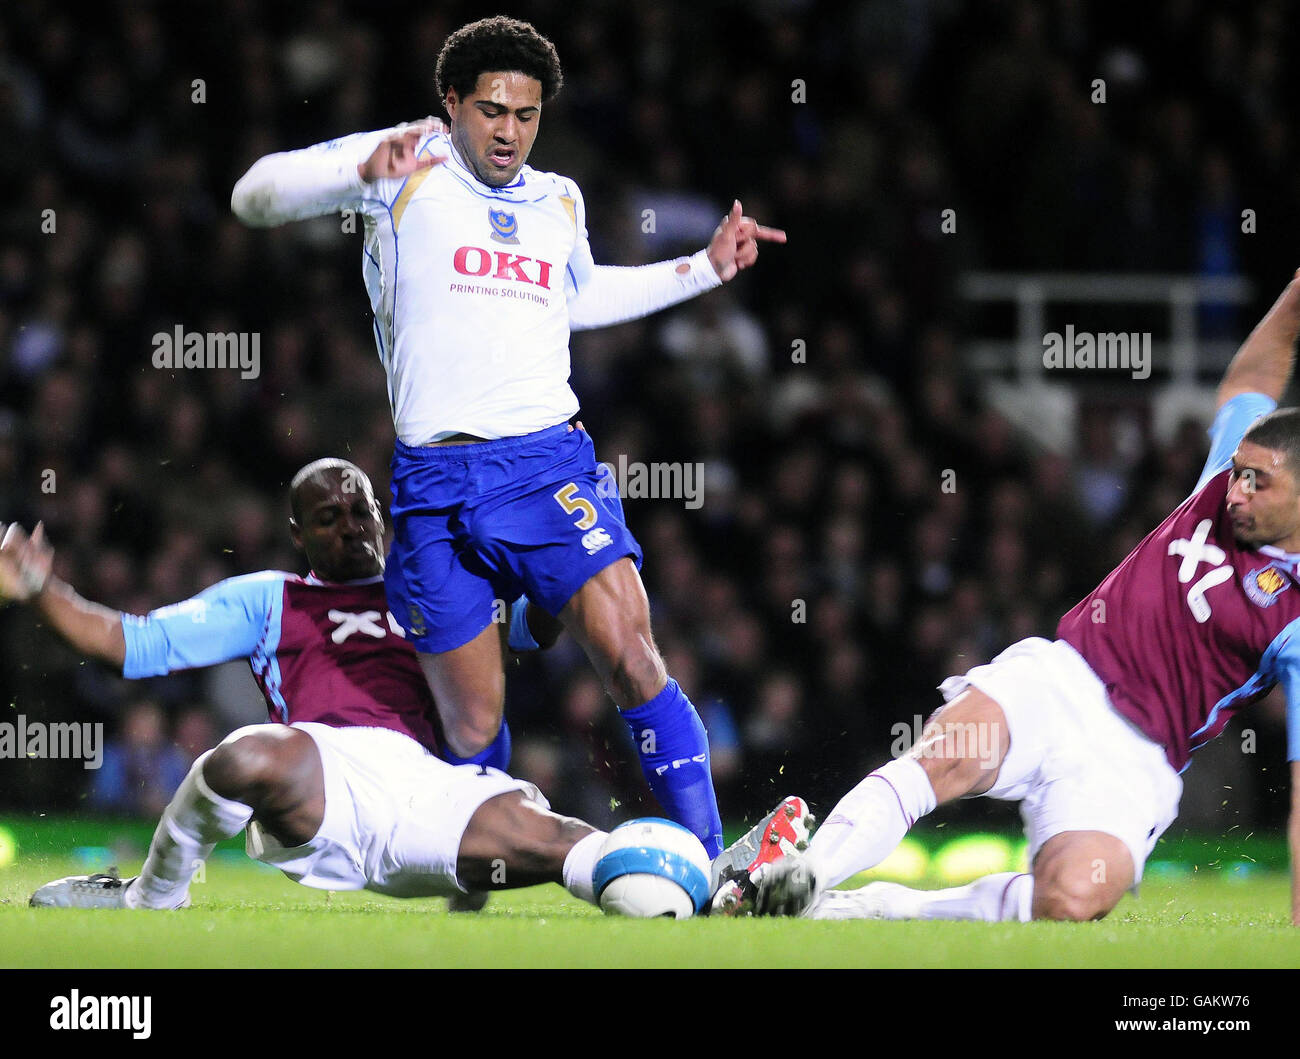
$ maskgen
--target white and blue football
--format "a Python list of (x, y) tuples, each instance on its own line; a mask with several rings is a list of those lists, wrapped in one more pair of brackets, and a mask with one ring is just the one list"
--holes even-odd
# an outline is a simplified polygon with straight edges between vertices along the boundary
[(595, 867), (594, 887), (600, 906), (606, 913), (639, 918), (661, 917), (688, 918), (702, 911), (708, 901), (710, 861), (700, 840), (685, 827), (662, 818), (639, 818), (619, 825), (610, 834), (603, 845)]

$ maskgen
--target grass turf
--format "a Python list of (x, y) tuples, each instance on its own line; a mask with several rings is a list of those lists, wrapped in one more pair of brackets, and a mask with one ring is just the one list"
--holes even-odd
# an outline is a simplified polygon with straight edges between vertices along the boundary
[(758, 920), (632, 921), (605, 917), (554, 886), (495, 894), (484, 913), (450, 916), (442, 899), (397, 901), (365, 893), (325, 893), (297, 886), (276, 872), (238, 860), (214, 860), (192, 890), (193, 908), (175, 913), (31, 909), (26, 904), (31, 891), (47, 880), (87, 870), (66, 858), (26, 858), (0, 871), (0, 967), (87, 968), (244, 967), (635, 968), (987, 967), (1052, 968), (1300, 967), (1300, 932), (1289, 927), (1289, 882), (1284, 873), (1257, 873), (1240, 879), (1218, 870), (1144, 882), (1141, 899), (1126, 898), (1105, 922), (1086, 924), (1025, 924), (833, 922)]

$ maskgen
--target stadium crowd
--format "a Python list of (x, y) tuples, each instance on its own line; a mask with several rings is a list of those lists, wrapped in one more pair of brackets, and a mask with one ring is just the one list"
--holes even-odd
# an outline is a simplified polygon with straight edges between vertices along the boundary
[[(706, 716), (724, 818), (737, 819), (794, 790), (826, 805), (939, 703), (935, 685), (1024, 635), (1052, 635), (1056, 620), (1187, 493), (1201, 468), (1205, 423), (1188, 423), (1168, 445), (1102, 418), (1086, 419), (1072, 455), (1040, 449), (987, 403), (961, 353), (969, 319), (955, 280), (964, 269), (1246, 274), (1259, 300), (1221, 323), (1239, 337), (1294, 269), (1300, 162), (1283, 100), (1296, 97), (1296, 75), (1283, 60), (1300, 23), (1286, 4), (1168, 0), (1131, 13), (1079, 0), (751, 0), (747, 3), (614, 5), (588, 0), (512, 4), (557, 43), (567, 81), (545, 114), (531, 165), (572, 175), (584, 190), (597, 261), (634, 265), (702, 246), (731, 198), (790, 235), (738, 282), (667, 314), (573, 338), (573, 372), (584, 424), (609, 463), (703, 465), (703, 500), (626, 498), (665, 660)], [(440, 112), (431, 90), (434, 59), (448, 31), (489, 11), (468, 2), (102, 3), (93, 17), (48, 0), (10, 0), (0, 20), (0, 173), (7, 190), (0, 245), (0, 520), (45, 521), (64, 575), (87, 597), (138, 613), (186, 597), (226, 576), (269, 567), (302, 571), (284, 526), (287, 482), (300, 465), (325, 454), (356, 460), (386, 498), (392, 429), (349, 217), (327, 217), (273, 235), (243, 228), (227, 207), (233, 181), (262, 153)], [(4, 702), (34, 718), (105, 721), (127, 763), (153, 752), (160, 773), (177, 771), (159, 724), (193, 752), (265, 712), (244, 666), (132, 684), (73, 656), (20, 610), (0, 611)], [(515, 734), (514, 772), (540, 784), (557, 808), (602, 825), (629, 816), (644, 796), (625, 732), (580, 651), (565, 641), (510, 670), (507, 715)], [(1183, 824), (1276, 823), (1286, 811), (1280, 711), (1266, 704), (1244, 722), (1261, 730), (1258, 754), (1224, 739), (1189, 792)], [(107, 794), (61, 763), (0, 764), (0, 807), (156, 809), (155, 790)], [(258, 372), (155, 368), (155, 335), (188, 332), (256, 335)], [(1245, 207), (1258, 211), (1257, 232), (1240, 232)], [(941, 210), (956, 210), (957, 232), (940, 231)]]

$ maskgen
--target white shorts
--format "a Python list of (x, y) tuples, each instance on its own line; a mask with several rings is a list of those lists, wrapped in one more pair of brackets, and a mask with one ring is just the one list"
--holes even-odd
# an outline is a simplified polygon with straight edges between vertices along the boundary
[(1169, 765), (1163, 749), (1112, 709), (1103, 684), (1073, 647), (1063, 641), (1029, 638), (1014, 644), (989, 663), (943, 681), (940, 690), (948, 702), (972, 685), (1000, 704), (1008, 726), (1009, 748), (989, 797), (1020, 802), (1029, 848), (1030, 863), (1047, 839), (1066, 831), (1100, 831), (1120, 839), (1128, 848), (1134, 861), (1134, 889), (1141, 878), (1144, 864), (1159, 837), (1175, 819), (1182, 790), (1181, 776)]
[[(547, 808), (548, 804), (535, 786), (492, 768), (445, 763), (408, 736), (388, 729), (361, 727), (338, 728), (311, 721), (292, 724), (312, 737), (321, 755), (325, 792), (324, 820), (315, 838), (303, 845), (286, 848), (254, 822), (248, 824), (246, 845), (249, 856), (279, 868), (290, 878), (309, 887), (333, 890), (367, 889), (398, 897), (445, 896), (464, 891), (456, 875), (459, 846), (470, 819), (486, 800), (514, 790)], [(249, 730), (242, 729), (227, 738), (235, 738)]]

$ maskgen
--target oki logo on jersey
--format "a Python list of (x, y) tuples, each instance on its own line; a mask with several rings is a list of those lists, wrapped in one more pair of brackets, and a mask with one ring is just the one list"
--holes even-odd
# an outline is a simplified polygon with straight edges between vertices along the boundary
[(1290, 580), (1285, 566), (1279, 562), (1274, 562), (1262, 568), (1251, 571), (1243, 577), (1243, 586), (1249, 599), (1260, 607), (1271, 607), (1290, 585)]
[(472, 246), (462, 246), (456, 250), (453, 261), (454, 269), (462, 275), (480, 277), (491, 275), (491, 278), (541, 286), (549, 291), (552, 268), (552, 263), (502, 251), (494, 251)]

